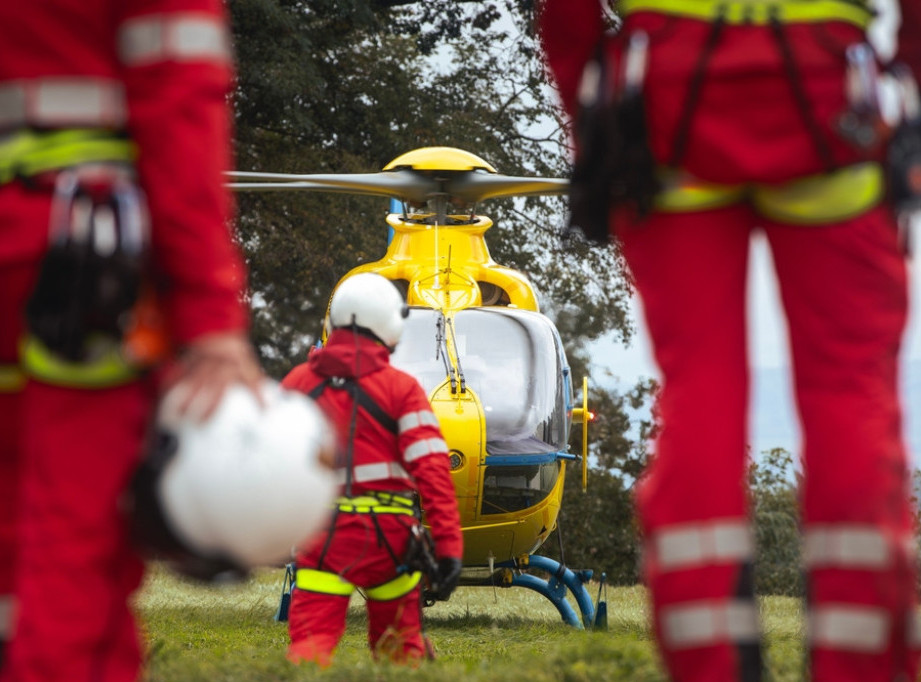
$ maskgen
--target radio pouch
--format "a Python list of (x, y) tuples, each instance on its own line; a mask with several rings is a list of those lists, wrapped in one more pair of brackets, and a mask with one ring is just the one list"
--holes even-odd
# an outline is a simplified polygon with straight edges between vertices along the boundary
[(88, 358), (87, 340), (91, 337), (107, 337), (116, 343), (121, 341), (130, 322), (130, 312), (138, 299), (144, 274), (149, 240), (149, 229), (145, 202), (141, 190), (123, 173), (86, 174), (75, 169), (68, 169), (58, 174), (52, 202), (49, 249), (41, 265), (38, 278), (26, 309), (29, 331), (57, 356), (72, 362), (85, 362)]

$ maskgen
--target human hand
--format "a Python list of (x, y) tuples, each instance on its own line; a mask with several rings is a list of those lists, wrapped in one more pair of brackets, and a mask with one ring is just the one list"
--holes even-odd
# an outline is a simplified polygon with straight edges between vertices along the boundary
[(189, 416), (196, 421), (205, 421), (213, 413), (227, 388), (232, 384), (241, 383), (254, 393), (261, 404), (260, 386), (265, 376), (257, 360), (251, 344), (243, 332), (234, 331), (209, 334), (192, 341), (179, 356), (175, 375), (170, 383), (183, 384), (183, 394), (177, 405), (177, 414)]

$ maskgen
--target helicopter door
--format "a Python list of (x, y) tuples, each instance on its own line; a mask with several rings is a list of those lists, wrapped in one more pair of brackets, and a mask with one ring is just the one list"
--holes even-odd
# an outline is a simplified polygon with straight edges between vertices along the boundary
[(561, 465), (559, 455), (567, 450), (568, 433), (566, 364), (558, 334), (548, 318), (535, 312), (507, 308), (477, 308), (460, 311), (455, 315), (456, 348), (460, 366), (468, 386), (476, 392), (483, 406), (486, 424), (486, 464), (481, 511), (482, 515), (511, 513), (533, 506), (546, 498), (559, 480)]

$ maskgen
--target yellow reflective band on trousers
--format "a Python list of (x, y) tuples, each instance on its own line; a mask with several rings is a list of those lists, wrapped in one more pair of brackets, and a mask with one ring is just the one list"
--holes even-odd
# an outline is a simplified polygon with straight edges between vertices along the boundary
[(298, 589), (317, 593), (341, 596), (350, 596), (356, 587), (337, 574), (313, 569), (297, 569), (296, 574), (295, 584)]
[(31, 177), (42, 173), (80, 164), (108, 162), (134, 162), (137, 152), (134, 143), (103, 129), (65, 129), (43, 132), (25, 130), (17, 131), (5, 139), (0, 139), (0, 184), (8, 183), (18, 177)]
[(0, 393), (15, 393), (20, 391), (25, 385), (27, 376), (18, 365), (10, 365), (0, 365)]
[(411, 499), (394, 495), (388, 495), (386, 500), (382, 500), (371, 495), (350, 498), (341, 496), (335, 503), (339, 511), (350, 513), (366, 513), (385, 514), (414, 515), (413, 503)]
[(878, 163), (865, 163), (846, 167), (830, 173), (811, 176), (781, 185), (774, 186), (762, 185), (752, 188), (752, 201), (757, 213), (779, 222), (797, 225), (822, 224), (842, 221), (864, 213), (878, 204), (885, 196), (885, 182), (883, 170)]
[(421, 579), (421, 572), (415, 572), (402, 574), (384, 584), (364, 590), (368, 598), (375, 601), (388, 601), (402, 597), (412, 591), (419, 583)]
[(784, 224), (797, 225), (819, 225), (843, 221), (862, 214), (876, 206), (885, 197), (885, 182), (883, 169), (879, 164), (868, 162), (845, 167), (832, 172), (819, 174), (776, 185), (721, 185), (700, 181), (676, 171), (662, 171), (660, 175), (663, 180), (664, 188), (656, 198), (655, 209), (665, 212), (684, 212), (709, 210), (731, 205), (747, 199), (760, 215)]
[[(329, 572), (303, 568), (296, 571), (295, 584), (298, 589), (315, 593), (348, 597), (354, 592), (355, 586), (337, 574)], [(419, 583), (421, 579), (421, 573), (416, 572), (402, 574), (384, 584), (364, 590), (365, 595), (370, 599), (376, 601), (389, 601), (404, 596), (413, 590)]]
[(48, 384), (76, 388), (109, 388), (125, 384), (137, 378), (139, 372), (122, 355), (118, 346), (108, 341), (102, 342), (103, 348), (96, 358), (87, 362), (77, 363), (64, 360), (49, 350), (36, 337), (28, 337), (22, 342), (20, 350), (22, 367), (28, 375)]
[(868, 5), (850, 0), (620, 0), (618, 7), (625, 16), (637, 11), (649, 11), (710, 21), (720, 16), (727, 22), (735, 24), (768, 24), (775, 18), (784, 23), (808, 23), (834, 21), (843, 21), (866, 29), (874, 15)]

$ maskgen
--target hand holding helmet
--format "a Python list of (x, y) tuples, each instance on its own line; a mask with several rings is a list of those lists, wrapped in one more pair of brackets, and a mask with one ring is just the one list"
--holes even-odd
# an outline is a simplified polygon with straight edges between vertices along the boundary
[(267, 380), (260, 389), (266, 405), (260, 405), (252, 391), (241, 385), (232, 385), (224, 394), (212, 415), (201, 422), (180, 411), (190, 387), (178, 383), (163, 399), (157, 420), (157, 440), (134, 480), (133, 517), (136, 540), (147, 550), (170, 561), (177, 571), (201, 579), (213, 579), (223, 573), (244, 574), (253, 567), (280, 563), (326, 523), (338, 485), (326, 462), (335, 445), (332, 431), (319, 409), (306, 397)]

